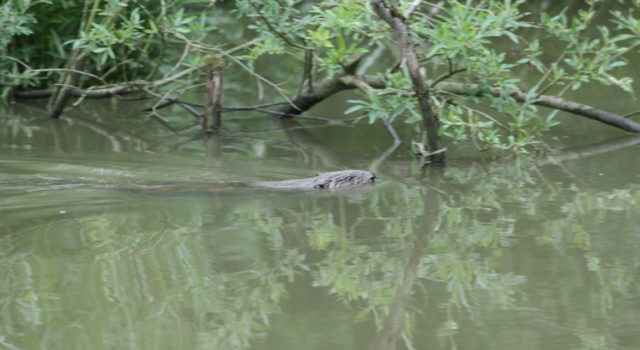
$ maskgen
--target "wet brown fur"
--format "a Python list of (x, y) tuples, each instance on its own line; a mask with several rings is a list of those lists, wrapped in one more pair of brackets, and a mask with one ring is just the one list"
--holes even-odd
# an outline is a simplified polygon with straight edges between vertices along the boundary
[(248, 187), (258, 187), (278, 189), (289, 190), (308, 190), (312, 189), (321, 190), (331, 190), (357, 186), (359, 185), (374, 184), (376, 176), (371, 172), (359, 170), (343, 170), (332, 172), (322, 173), (318, 174), (314, 177), (308, 178), (279, 181), (253, 182), (247, 183)]
[(371, 172), (360, 170), (344, 170), (317, 174), (315, 177), (277, 181), (243, 182), (215, 182), (204, 184), (128, 184), (118, 185), (118, 188), (140, 191), (166, 192), (181, 191), (199, 191), (212, 192), (227, 191), (235, 189), (252, 188), (259, 188), (285, 190), (330, 190), (341, 189), (375, 183), (376, 176)]

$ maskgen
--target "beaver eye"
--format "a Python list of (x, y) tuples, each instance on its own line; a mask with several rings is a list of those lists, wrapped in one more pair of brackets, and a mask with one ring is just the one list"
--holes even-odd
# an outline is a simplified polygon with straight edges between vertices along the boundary
[(348, 176), (347, 179), (347, 181), (351, 181), (354, 180), (355, 177), (353, 176)]

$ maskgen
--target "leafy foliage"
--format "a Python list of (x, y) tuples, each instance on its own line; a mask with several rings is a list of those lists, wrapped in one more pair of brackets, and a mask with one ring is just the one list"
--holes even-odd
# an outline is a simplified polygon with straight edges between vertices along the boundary
[(80, 88), (109, 83), (125, 82), (138, 79), (152, 79), (159, 73), (167, 72), (175, 66), (171, 64), (181, 54), (169, 40), (170, 33), (189, 33), (198, 36), (212, 29), (205, 18), (186, 14), (183, 5), (190, 1), (169, 1), (165, 3), (135, 1), (131, 3), (116, 0), (100, 1), (47, 1), (13, 0), (1, 5), (0, 28), (11, 35), (1, 37), (0, 54), (6, 55), (0, 66), (1, 96), (5, 98), (13, 88), (47, 88), (64, 72), (55, 69), (66, 67), (74, 54), (86, 55), (89, 59), (82, 70), (88, 73), (80, 82)]

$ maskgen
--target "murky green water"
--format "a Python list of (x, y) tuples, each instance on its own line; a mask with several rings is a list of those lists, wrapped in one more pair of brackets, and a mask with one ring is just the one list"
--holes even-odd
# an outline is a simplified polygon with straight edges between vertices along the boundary
[[(564, 115), (548, 141), (557, 148), (574, 147), (557, 153), (554, 158), (526, 162), (470, 160), (473, 146), (458, 145), (449, 150), (447, 168), (419, 172), (405, 144), (384, 160), (380, 158), (392, 142), (381, 126), (330, 126), (313, 122), (283, 126), (263, 115), (227, 114), (223, 137), (203, 142), (195, 131), (176, 134), (139, 111), (144, 105), (87, 100), (57, 121), (48, 121), (39, 106), (0, 106), (0, 349), (471, 349), (640, 349), (640, 139), (606, 126)], [(380, 181), (376, 186), (341, 192), (220, 191), (215, 193), (183, 192), (138, 192), (117, 187), (123, 184), (274, 180), (302, 177), (345, 168), (372, 169)], [(586, 86), (566, 96), (620, 113), (637, 110), (637, 102), (610, 87)], [(243, 80), (227, 79), (227, 89), (245, 98), (227, 104), (250, 104), (257, 92)], [(311, 114), (342, 117), (346, 99), (338, 97), (314, 109)], [(176, 130), (188, 129), (192, 122), (188, 113), (175, 109), (162, 113)], [(634, 64), (624, 67), (640, 82)], [(293, 75), (290, 71), (273, 70), (266, 73)]]
[[(376, 167), (380, 183), (373, 187), (333, 193), (252, 191), (209, 193), (185, 192), (144, 193), (116, 188), (117, 184), (132, 183), (286, 179), (342, 168), (368, 168), (387, 146), (388, 138), (379, 128), (328, 127), (282, 131), (278, 124), (265, 117), (232, 116), (222, 139), (206, 142), (191, 139), (195, 134), (175, 135), (137, 111), (138, 106), (102, 102), (84, 104), (58, 121), (48, 121), (37, 107), (2, 107), (0, 137), (0, 347), (14, 349), (393, 349), (516, 349), (637, 349), (640, 345), (640, 164), (638, 160), (640, 138), (628, 137), (558, 153), (555, 162), (524, 164), (462, 161), (464, 149), (452, 152), (450, 165), (420, 175), (403, 148)], [(589, 144), (586, 139), (556, 142)]]

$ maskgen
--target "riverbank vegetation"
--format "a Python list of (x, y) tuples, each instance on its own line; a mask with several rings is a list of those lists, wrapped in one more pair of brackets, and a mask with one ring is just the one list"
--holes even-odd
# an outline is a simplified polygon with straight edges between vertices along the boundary
[[(210, 134), (220, 132), (221, 113), (236, 110), (259, 110), (284, 118), (293, 118), (342, 90), (359, 89), (359, 97), (350, 99), (351, 106), (343, 112), (352, 120), (384, 124), (395, 144), (411, 144), (423, 163), (443, 163), (447, 144), (454, 142), (469, 142), (480, 151), (528, 154), (544, 149), (543, 134), (558, 123), (555, 116), (561, 111), (602, 122), (628, 132), (640, 133), (640, 125), (632, 120), (633, 111), (623, 116), (591, 105), (586, 101), (573, 101), (562, 96), (589, 84), (599, 84), (604, 89), (616, 89), (634, 97), (632, 79), (619, 73), (640, 43), (639, 2), (618, 0), (618, 8), (605, 1), (587, 0), (573, 8), (544, 12), (544, 2), (507, 1), (419, 1), (373, 0), (321, 1), (278, 0), (268, 1), (242, 0), (221, 2), (188, 0), (87, 0), (83, 1), (13, 0), (0, 4), (0, 94), (4, 100), (46, 99), (50, 117), (55, 118), (87, 98), (117, 98), (123, 100), (150, 98), (148, 113), (169, 125), (159, 111), (171, 104), (189, 110)], [(225, 92), (222, 77), (237, 71), (250, 75), (256, 84), (245, 89), (258, 89), (258, 100), (247, 106), (225, 106), (221, 99)], [(407, 139), (401, 139), (393, 125), (409, 123), (414, 131)], [(206, 99), (193, 92), (207, 90)]]

